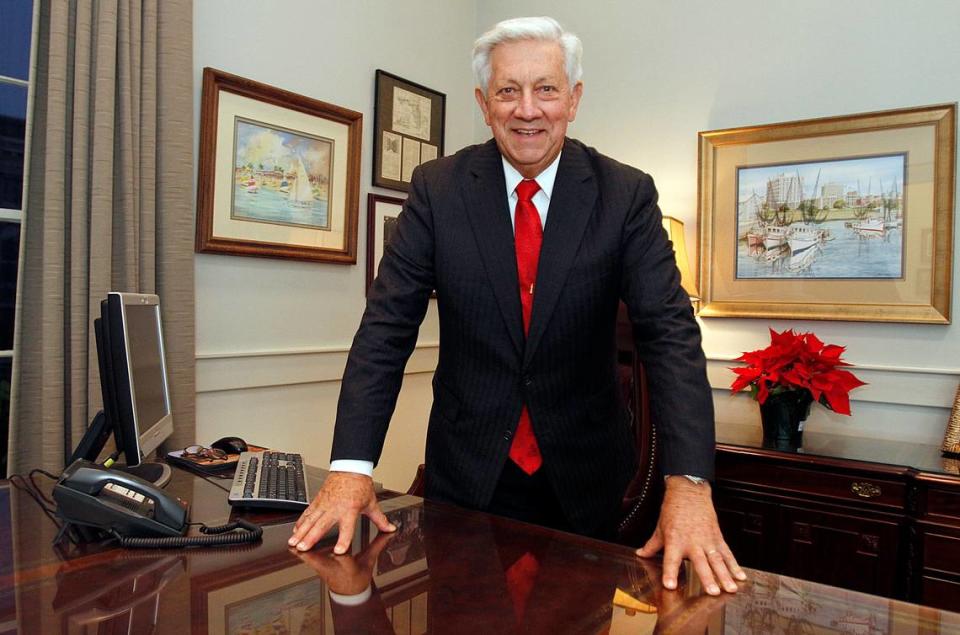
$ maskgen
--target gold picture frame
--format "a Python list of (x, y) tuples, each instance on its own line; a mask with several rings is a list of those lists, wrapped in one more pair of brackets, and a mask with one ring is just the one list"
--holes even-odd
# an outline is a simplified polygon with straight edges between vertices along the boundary
[(358, 225), (362, 114), (289, 91), (207, 67), (203, 73), (197, 203), (196, 252), (201, 252), (350, 264), (356, 264)]
[(773, 318), (950, 324), (956, 129), (956, 104), (938, 105), (703, 132), (699, 133), (699, 208), (701, 317)]

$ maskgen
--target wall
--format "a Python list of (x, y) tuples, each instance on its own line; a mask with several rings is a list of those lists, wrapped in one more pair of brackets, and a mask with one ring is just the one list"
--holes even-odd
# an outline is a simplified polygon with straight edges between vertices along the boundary
[[(471, 40), (499, 19), (521, 15), (552, 14), (585, 40), (585, 98), (571, 134), (626, 162), (652, 172), (660, 189), (662, 209), (686, 221), (688, 247), (696, 254), (697, 131), (952, 101), (960, 98), (960, 41), (955, 36), (960, 3), (929, 0), (920, 11), (892, 1), (831, 3), (820, 0), (792, 3), (763, 0), (665, 2), (612, 0), (597, 6), (577, 1), (511, 0), (324, 3), (302, 1), (283, 4), (205, 0), (195, 3), (196, 106), (199, 113), (200, 74), (208, 65), (360, 111), (364, 114), (361, 201), (370, 190), (373, 70), (382, 68), (447, 93), (447, 153), (489, 136), (473, 105), (468, 55)], [(207, 442), (228, 433), (302, 451), (311, 463), (326, 465), (343, 362), (363, 306), (364, 267), (309, 264), (277, 260), (197, 255), (198, 440)], [(855, 435), (939, 442), (960, 371), (958, 327), (719, 319), (701, 321), (720, 420), (756, 417), (756, 406), (743, 396), (729, 397), (729, 359), (766, 344), (766, 327), (814, 330), (825, 340), (848, 346), (847, 357), (871, 385), (855, 392), (854, 417), (847, 419), (816, 407), (808, 426)], [(438, 328), (431, 311), (411, 361), (377, 478), (392, 488), (405, 488), (421, 458)], [(358, 263), (366, 262), (365, 203), (361, 203)]]
[[(194, 48), (197, 122), (199, 113), (202, 68), (210, 66), (364, 113), (358, 265), (346, 266), (200, 254), (196, 256), (197, 329), (197, 440), (208, 443), (223, 435), (236, 434), (253, 441), (302, 452), (310, 464), (327, 465), (340, 380), (347, 352), (364, 306), (366, 243), (366, 196), (371, 188), (374, 71), (379, 67), (447, 94), (446, 147), (449, 153), (473, 141), (473, 104), (468, 52), (475, 32), (475, 3), (421, 0), (413, 4), (383, 1), (333, 2), (296, 1), (280, 3), (203, 0), (195, 3)], [(432, 306), (410, 365), (376, 478), (391, 488), (406, 489), (422, 459), (425, 427), (431, 399), (430, 381), (436, 362), (437, 323)]]
[[(697, 131), (956, 101), (960, 98), (960, 40), (956, 36), (960, 3), (944, 0), (912, 5), (889, 1), (861, 2), (739, 0), (732, 2), (689, 0), (678, 2), (615, 0), (596, 5), (571, 0), (487, 0), (478, 3), (478, 34), (499, 20), (520, 15), (551, 15), (584, 40), (584, 98), (570, 134), (625, 162), (651, 172), (659, 187), (662, 210), (686, 221), (687, 245), (696, 254)], [(960, 326), (915, 325), (725, 319), (701, 319), (719, 420), (758, 418), (755, 405), (744, 396), (729, 397), (730, 359), (767, 344), (767, 327), (814, 330), (823, 340), (847, 346), (846, 358), (861, 368), (857, 374), (871, 385), (856, 391), (852, 419), (815, 407), (807, 429), (824, 429), (845, 434), (939, 443), (960, 372)], [(484, 128), (475, 118), (478, 140), (488, 137)]]

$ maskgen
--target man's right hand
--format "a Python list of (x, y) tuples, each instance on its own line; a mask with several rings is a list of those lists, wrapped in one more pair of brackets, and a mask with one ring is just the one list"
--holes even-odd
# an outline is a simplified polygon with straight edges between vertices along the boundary
[(366, 475), (349, 472), (330, 472), (321, 489), (298, 520), (288, 544), (300, 551), (310, 550), (334, 525), (339, 527), (338, 540), (333, 550), (335, 554), (342, 555), (349, 549), (359, 515), (366, 515), (383, 532), (394, 532), (396, 528), (381, 511), (377, 503), (372, 478)]

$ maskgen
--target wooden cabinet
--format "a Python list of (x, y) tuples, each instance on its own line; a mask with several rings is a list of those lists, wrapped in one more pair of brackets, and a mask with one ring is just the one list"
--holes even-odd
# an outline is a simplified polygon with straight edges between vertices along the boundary
[(960, 488), (955, 479), (939, 475), (924, 474), (918, 477), (918, 521), (914, 530), (917, 547), (914, 555), (915, 581), (914, 593), (930, 606), (958, 611), (960, 606)]
[(776, 503), (760, 499), (747, 492), (737, 492), (721, 488), (718, 483), (714, 490), (715, 506), (725, 539), (741, 565), (752, 568), (772, 571), (780, 565), (776, 552), (777, 540), (778, 508)]
[[(936, 447), (808, 434), (802, 452), (783, 451), (762, 447), (759, 431), (745, 426), (732, 430), (718, 426), (717, 473), (714, 494), (718, 514), (725, 537), (742, 565), (850, 589), (960, 611), (960, 476), (949, 473), (955, 466), (940, 459)], [(909, 464), (903, 466), (884, 461), (894, 458)]]
[(904, 522), (895, 516), (877, 517), (866, 517), (838, 509), (832, 511), (817, 505), (785, 505), (781, 507), (780, 528), (783, 534), (783, 573), (791, 576), (887, 597), (904, 597), (898, 592), (896, 575), (901, 545), (900, 537)]

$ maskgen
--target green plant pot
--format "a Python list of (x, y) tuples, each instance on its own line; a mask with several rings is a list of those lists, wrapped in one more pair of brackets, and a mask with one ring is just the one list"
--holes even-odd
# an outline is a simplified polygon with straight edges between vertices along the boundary
[(796, 449), (802, 446), (802, 423), (809, 414), (812, 402), (812, 396), (807, 390), (800, 391), (788, 391), (769, 395), (765, 402), (760, 405), (760, 410), (763, 430), (764, 446), (787, 450)]

